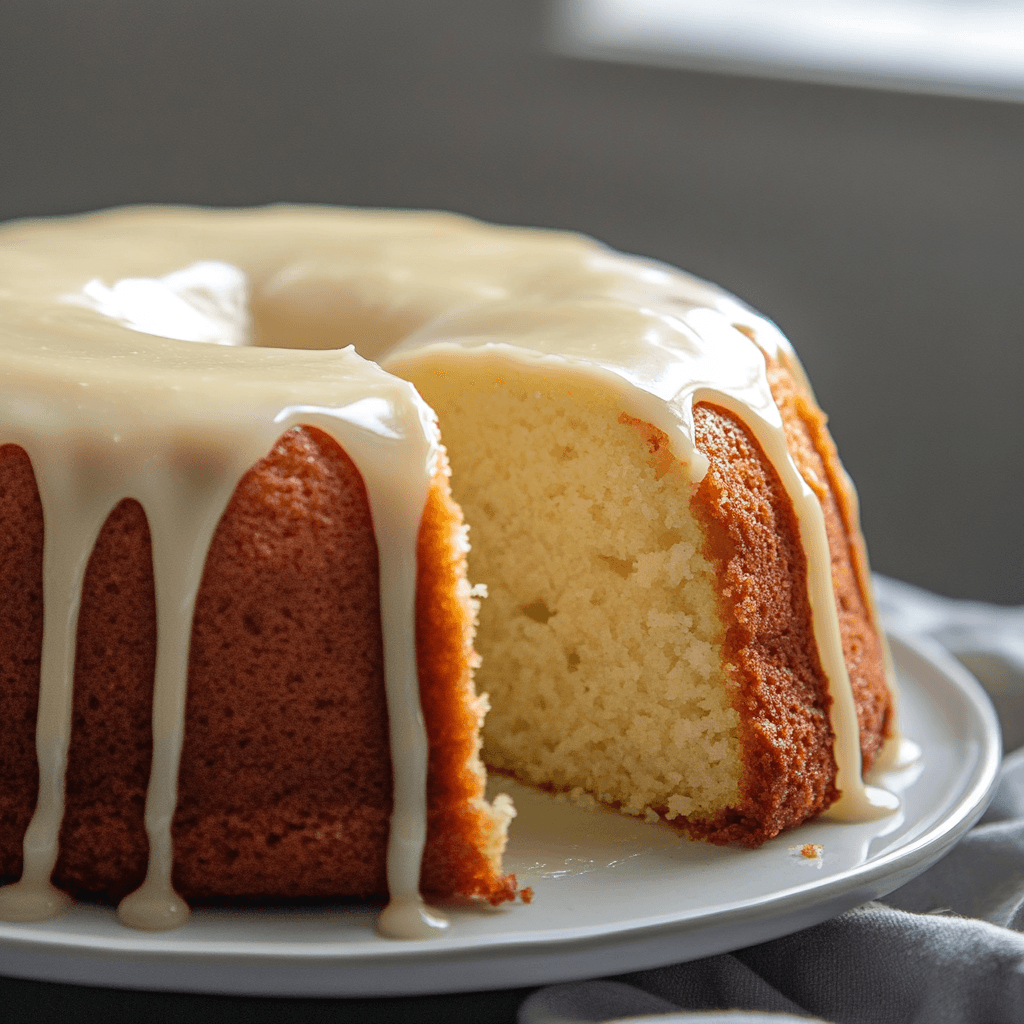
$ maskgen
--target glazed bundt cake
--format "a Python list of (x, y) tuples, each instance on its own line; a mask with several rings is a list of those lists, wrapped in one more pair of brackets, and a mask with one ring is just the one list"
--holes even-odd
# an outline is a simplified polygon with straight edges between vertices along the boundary
[(441, 922), (418, 898), (514, 899), (515, 883), (500, 867), (512, 802), (484, 800), (479, 727), (485, 762), (528, 783), (671, 823), (693, 837), (755, 845), (825, 810), (852, 818), (881, 813), (892, 803), (861, 780), (895, 730), (885, 646), (876, 626), (855, 497), (792, 349), (770, 323), (710, 285), (659, 264), (619, 255), (574, 234), (492, 227), (449, 215), (282, 207), (255, 211), (140, 209), (10, 225), (0, 233), (0, 501), (5, 559), (0, 585), (0, 771), (8, 782), (0, 799), (0, 917), (35, 917), (58, 910), (63, 894), (117, 904), (127, 923), (155, 929), (183, 922), (189, 904), (392, 897), (382, 927), (393, 935), (427, 934)]

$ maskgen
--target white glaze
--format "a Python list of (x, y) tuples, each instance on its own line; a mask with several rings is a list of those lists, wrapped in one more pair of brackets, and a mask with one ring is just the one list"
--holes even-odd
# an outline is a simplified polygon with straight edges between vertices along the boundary
[(348, 350), (316, 351), (358, 337), (360, 352), (400, 374), (441, 358), (496, 360), (510, 366), (542, 364), (559, 374), (584, 379), (620, 395), (624, 411), (667, 432), (675, 455), (700, 479), (708, 464), (693, 444), (693, 403), (708, 400), (732, 410), (748, 425), (775, 466), (794, 505), (807, 551), (815, 637), (830, 684), (840, 799), (830, 813), (857, 819), (887, 812), (892, 802), (862, 783), (857, 721), (842, 651), (822, 511), (788, 454), (780, 417), (767, 384), (763, 349), (805, 381), (792, 349), (773, 325), (715, 287), (660, 264), (619, 255), (577, 235), (485, 226), (448, 215), (283, 208), (241, 212), (154, 209), (12, 225), (0, 237), (0, 360), (6, 385), (0, 398), (1, 441), (22, 444), (36, 469), (46, 526), (44, 650), (37, 744), (41, 771), (39, 806), (26, 836), (24, 878), (0, 891), (0, 916), (54, 913), (61, 898), (47, 881), (56, 860), (70, 722), (75, 626), (81, 580), (92, 544), (107, 515), (122, 497), (138, 498), (150, 522), (157, 592), (159, 642), (154, 697), (154, 754), (145, 816), (152, 855), (144, 885), (121, 904), (121, 919), (139, 928), (173, 927), (184, 922), (188, 910), (171, 889), (171, 836), (182, 735), (192, 610), (210, 537), (239, 479), (291, 425), (310, 424), (332, 435), (352, 459), (366, 483), (378, 544), (396, 801), (387, 864), (392, 902), (381, 921), (388, 933), (421, 938), (444, 928), (442, 918), (422, 906), (417, 884), (425, 833), (426, 739), (418, 701), (413, 630), (417, 530), (438, 453), (434, 417), (411, 387)]

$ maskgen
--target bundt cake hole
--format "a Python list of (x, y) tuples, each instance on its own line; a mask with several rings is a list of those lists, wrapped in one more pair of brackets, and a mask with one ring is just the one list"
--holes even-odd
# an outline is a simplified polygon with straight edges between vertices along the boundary
[(267, 282), (256, 282), (249, 300), (249, 344), (255, 347), (314, 350), (340, 349), (351, 345), (366, 359), (377, 361), (427, 319), (427, 315), (396, 304), (393, 298), (394, 284), (367, 277), (357, 265), (332, 271), (298, 264), (285, 268)]

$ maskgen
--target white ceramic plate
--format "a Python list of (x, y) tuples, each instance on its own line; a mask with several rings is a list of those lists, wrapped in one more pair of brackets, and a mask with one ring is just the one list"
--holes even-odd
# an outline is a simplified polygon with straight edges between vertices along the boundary
[[(376, 936), (373, 910), (198, 912), (183, 930), (149, 935), (123, 929), (109, 910), (77, 905), (56, 922), (0, 925), (0, 972), (13, 976), (114, 987), (244, 994), (367, 996), (486, 990), (600, 976), (707, 956), (793, 932), (895, 889), (938, 859), (980, 816), (994, 789), (1000, 758), (999, 726), (990, 702), (974, 679), (938, 647), (893, 640), (893, 651), (901, 682), (904, 730), (924, 751), (919, 764), (877, 780), (903, 799), (899, 815), (867, 824), (810, 823), (751, 851), (684, 842), (669, 828), (628, 819), (612, 812), (583, 810), (521, 787), (511, 787), (520, 813), (505, 864), (535, 891), (535, 902), (491, 911), (452, 909), (449, 936), (431, 941), (395, 942)], [(822, 857), (810, 860), (799, 853), (804, 844), (820, 845)]]

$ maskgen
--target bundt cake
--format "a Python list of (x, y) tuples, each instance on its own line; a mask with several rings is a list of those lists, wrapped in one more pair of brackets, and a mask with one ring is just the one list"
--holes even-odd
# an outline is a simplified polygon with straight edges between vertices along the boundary
[(852, 818), (884, 813), (893, 801), (862, 783), (895, 725), (885, 645), (876, 627), (854, 493), (793, 351), (772, 324), (714, 287), (664, 265), (622, 256), (578, 235), (490, 226), (443, 214), (277, 207), (250, 212), (155, 208), (19, 223), (0, 230), (0, 916), (18, 920), (57, 912), (65, 896), (118, 904), (129, 925), (171, 928), (186, 919), (188, 904), (390, 898), (382, 929), (392, 935), (425, 935), (443, 925), (418, 895), (505, 901), (517, 893), (501, 869), (505, 833), (514, 809), (484, 796), (483, 760), (523, 781), (666, 820), (693, 837), (755, 845), (825, 810)]

